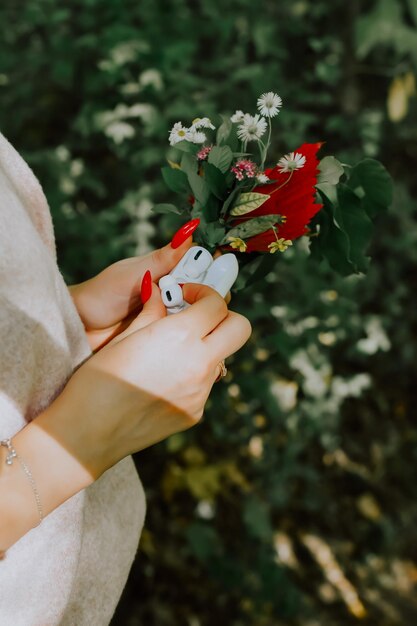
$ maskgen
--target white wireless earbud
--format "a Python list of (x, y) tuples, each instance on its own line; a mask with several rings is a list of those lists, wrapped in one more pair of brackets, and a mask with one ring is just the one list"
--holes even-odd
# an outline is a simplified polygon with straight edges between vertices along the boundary
[(236, 256), (232, 253), (227, 253), (216, 258), (208, 269), (202, 283), (213, 288), (224, 298), (234, 283), (238, 275), (238, 262)]
[(204, 248), (200, 246), (192, 246), (185, 254), (174, 269), (170, 273), (179, 283), (194, 282), (201, 283), (205, 273), (213, 261), (212, 255)]
[(182, 290), (177, 281), (172, 275), (165, 275), (159, 281), (158, 286), (160, 287), (162, 300), (167, 309), (167, 314), (175, 313), (180, 311), (190, 305), (183, 299)]
[(190, 306), (183, 298), (182, 290), (178, 283), (197, 283), (206, 285), (214, 289), (224, 298), (238, 277), (238, 262), (236, 257), (232, 252), (220, 256), (214, 260), (211, 254), (204, 248), (200, 246), (192, 246), (168, 275), (161, 277), (159, 285), (163, 302), (167, 309), (167, 314), (176, 313)]

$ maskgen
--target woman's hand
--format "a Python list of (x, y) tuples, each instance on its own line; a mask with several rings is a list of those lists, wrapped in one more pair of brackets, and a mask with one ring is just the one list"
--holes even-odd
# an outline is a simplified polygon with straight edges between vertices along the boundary
[(60, 395), (53, 401), (54, 417), (48, 424), (49, 434), (61, 443), (90, 473), (95, 480), (110, 467), (126, 456), (149, 446), (176, 432), (187, 429), (197, 423), (202, 416), (207, 398), (219, 372), (219, 362), (238, 350), (249, 338), (251, 331), (250, 323), (245, 317), (229, 310), (225, 301), (217, 292), (205, 285), (186, 283), (183, 288), (184, 297), (191, 306), (177, 314), (167, 316), (158, 286), (152, 282), (152, 294), (130, 326), (82, 364), (75, 372)]
[(192, 233), (197, 227), (200, 220), (194, 219), (182, 226), (169, 244), (144, 256), (127, 258), (114, 263), (89, 280), (69, 287), (71, 295), (83, 323), (90, 346), (93, 351), (97, 351), (128, 327), (139, 311), (142, 304), (140, 290), (143, 276), (148, 268), (154, 280), (157, 280), (171, 271), (192, 245)]

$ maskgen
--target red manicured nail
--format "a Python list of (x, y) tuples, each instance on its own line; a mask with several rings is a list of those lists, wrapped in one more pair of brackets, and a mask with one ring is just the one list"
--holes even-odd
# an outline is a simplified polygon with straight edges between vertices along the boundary
[(142, 304), (144, 304), (148, 301), (151, 296), (152, 292), (152, 280), (151, 273), (148, 269), (144, 275), (142, 279), (141, 288), (141, 296)]
[(200, 222), (200, 218), (196, 218), (189, 221), (180, 228), (174, 235), (171, 242), (171, 247), (175, 249), (179, 247), (197, 228)]

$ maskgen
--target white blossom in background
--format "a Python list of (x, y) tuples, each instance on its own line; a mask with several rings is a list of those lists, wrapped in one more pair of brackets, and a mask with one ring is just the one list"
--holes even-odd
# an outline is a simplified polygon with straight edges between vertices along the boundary
[(140, 74), (139, 79), (139, 85), (143, 88), (148, 86), (152, 86), (156, 91), (161, 91), (163, 88), (163, 81), (161, 73), (157, 69), (153, 68), (148, 68), (150, 69), (145, 70)]
[(278, 405), (282, 411), (289, 411), (295, 408), (297, 403), (298, 385), (295, 381), (293, 381), (281, 378), (277, 378), (271, 383), (269, 388), (272, 395), (275, 399)]
[(192, 124), (191, 129), (199, 129), (201, 128), (214, 130), (215, 128), (211, 121), (208, 117), (204, 117), (202, 118), (197, 118), (193, 120)]
[(169, 134), (169, 142), (171, 146), (172, 146), (181, 141), (185, 140), (190, 142), (191, 134), (189, 128), (183, 126), (181, 122), (174, 123), (174, 125)]
[(240, 110), (236, 110), (236, 112), (232, 115), (230, 119), (232, 122), (233, 123), (239, 123), (243, 122), (245, 114)]
[(197, 514), (200, 518), (208, 520), (213, 518), (215, 515), (215, 510), (213, 505), (210, 501), (206, 500), (201, 500), (197, 505), (196, 510)]
[(237, 132), (238, 138), (245, 142), (250, 141), (259, 140), (265, 132), (267, 128), (267, 123), (265, 119), (258, 114), (254, 116), (248, 114), (244, 114), (243, 122), (239, 126)]
[(276, 116), (279, 112), (282, 105), (282, 99), (278, 95), (273, 92), (268, 92), (263, 94), (258, 98), (257, 105), (260, 112), (263, 116), (271, 118)]
[(380, 318), (373, 316), (365, 321), (365, 330), (367, 334), (367, 337), (360, 339), (357, 343), (357, 347), (360, 352), (367, 354), (374, 354), (378, 351), (389, 351), (391, 347), (391, 343), (382, 324)]
[(292, 172), (298, 169), (300, 169), (305, 165), (306, 161), (306, 157), (299, 153), (292, 152), (282, 158), (278, 162), (279, 172), (281, 173)]
[(152, 240), (155, 235), (156, 230), (155, 226), (151, 223), (150, 219), (153, 214), (152, 211), (153, 203), (147, 198), (142, 198), (139, 202), (131, 200), (130, 205), (130, 212), (136, 218), (133, 230), (133, 235), (136, 245), (133, 254), (139, 256), (144, 255), (152, 251), (154, 248)]

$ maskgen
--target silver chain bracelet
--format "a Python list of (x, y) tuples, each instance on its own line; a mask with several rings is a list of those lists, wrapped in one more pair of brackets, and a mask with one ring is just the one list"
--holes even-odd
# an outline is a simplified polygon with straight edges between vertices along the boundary
[[(24, 471), (28, 478), (30, 482), (35, 495), (36, 503), (39, 515), (39, 521), (38, 526), (44, 518), (42, 507), (38, 491), (34, 480), (32, 474), (30, 470), (24, 461), (16, 451), (13, 446), (11, 437), (0, 441), (0, 445), (7, 447), (6, 465), (13, 465), (13, 459), (17, 458)], [(2, 553), (0, 549), (0, 558), (2, 557)]]

